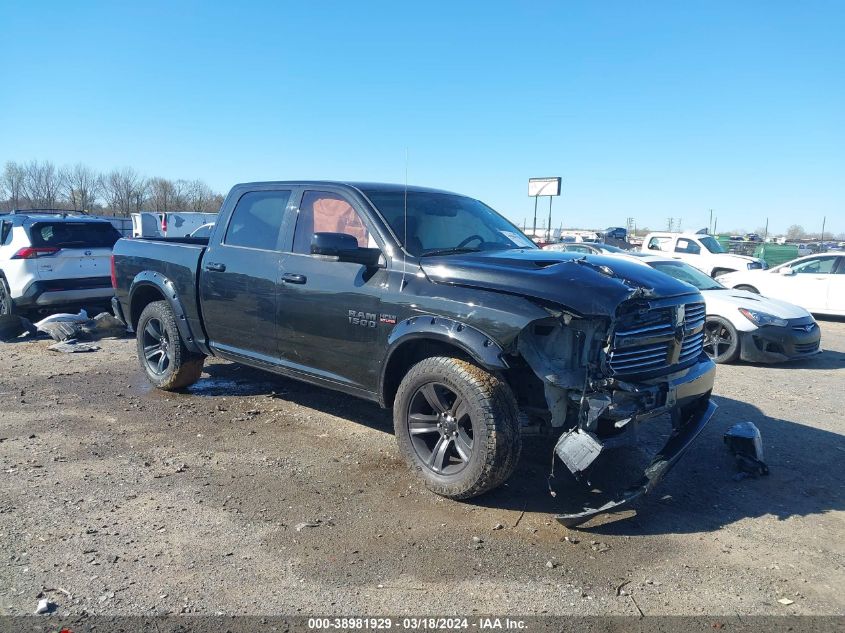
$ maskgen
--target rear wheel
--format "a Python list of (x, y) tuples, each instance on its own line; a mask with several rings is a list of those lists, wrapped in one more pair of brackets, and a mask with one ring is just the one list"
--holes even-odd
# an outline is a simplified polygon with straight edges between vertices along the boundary
[(432, 357), (424, 360), (412, 367), (400, 384), (394, 403), (394, 425), (399, 448), (408, 463), (429, 489), (438, 494), (455, 499), (467, 499), (499, 486), (511, 475), (517, 464), (521, 448), (516, 401), (508, 385), (492, 374), (464, 360), (445, 357)]
[(2, 277), (0, 277), (0, 316), (16, 314), (15, 313), (14, 303), (10, 295), (6, 284), (6, 280)]
[(151, 383), (161, 390), (178, 390), (194, 384), (200, 377), (205, 356), (193, 354), (188, 350), (179, 333), (173, 313), (166, 301), (155, 301), (146, 306), (140, 316), (136, 330), (136, 342), (139, 361)]
[(760, 294), (759, 290), (753, 286), (749, 285), (743, 285), (745, 284), (741, 285), (735, 286), (735, 289), (740, 290), (746, 291), (757, 294)]
[(706, 354), (717, 364), (733, 362), (739, 356), (740, 346), (737, 331), (729, 321), (720, 317), (707, 316), (704, 327), (704, 342), (703, 347)]

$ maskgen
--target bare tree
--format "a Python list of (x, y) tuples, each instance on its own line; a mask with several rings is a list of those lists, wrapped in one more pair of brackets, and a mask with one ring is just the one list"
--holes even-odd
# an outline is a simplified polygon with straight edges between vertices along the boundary
[(102, 179), (103, 192), (108, 206), (115, 215), (129, 216), (131, 213), (140, 211), (146, 199), (147, 185), (146, 181), (131, 168), (126, 168), (119, 170), (115, 170), (106, 175)]
[(27, 204), (32, 208), (56, 208), (62, 184), (62, 178), (60, 173), (52, 162), (48, 161), (41, 162), (33, 160), (23, 166), (24, 179), (23, 184), (23, 189)]
[(64, 170), (63, 187), (65, 199), (72, 208), (84, 210), (90, 210), (95, 206), (102, 190), (102, 182), (100, 177), (89, 167), (79, 162), (71, 168)]
[(173, 182), (168, 179), (157, 177), (149, 180), (149, 203), (154, 211), (164, 213), (176, 210), (175, 206), (177, 192)]
[(803, 238), (806, 236), (806, 232), (802, 226), (798, 225), (791, 225), (787, 230), (786, 235), (787, 239), (794, 240)]
[(213, 203), (214, 193), (202, 180), (194, 180), (187, 183), (186, 204), (186, 209), (190, 211), (201, 212), (206, 212)]
[(5, 165), (4, 170), (0, 179), (0, 192), (5, 200), (9, 210), (20, 208), (24, 200), (25, 195), (24, 188), (24, 172), (22, 166), (13, 161), (8, 161)]

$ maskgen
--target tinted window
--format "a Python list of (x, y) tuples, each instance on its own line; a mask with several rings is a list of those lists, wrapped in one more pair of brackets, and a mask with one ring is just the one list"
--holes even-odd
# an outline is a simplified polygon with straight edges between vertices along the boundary
[(685, 253), (690, 254), (700, 254), (700, 247), (692, 241), (685, 239), (678, 239), (675, 250), (675, 252)]
[[(498, 250), (520, 248), (536, 248), (535, 244), (516, 227), (483, 203), (474, 199), (459, 195), (413, 191), (370, 191), (364, 191), (388, 222), (401, 243), (406, 241), (406, 250), (413, 255), (420, 256), (458, 250)], [(407, 207), (407, 221), (405, 212)]]
[(30, 234), (32, 245), (36, 247), (82, 248), (111, 248), (120, 237), (119, 233), (109, 222), (36, 222), (30, 228)]
[(295, 231), (293, 251), (297, 253), (310, 254), (311, 239), (314, 233), (342, 233), (355, 237), (360, 248), (375, 247), (376, 243), (371, 240), (368, 230), (359, 215), (348, 201), (336, 194), (328, 192), (312, 191), (306, 191), (302, 198)]
[(800, 263), (793, 266), (792, 269), (795, 273), (804, 274), (829, 274), (833, 272), (833, 268), (836, 261), (836, 257), (829, 257), (825, 258), (813, 258)]
[(0, 225), (0, 244), (4, 244), (11, 241), (10, 237), (11, 233), (12, 224), (8, 221), (3, 221)]
[(290, 191), (261, 191), (247, 193), (241, 196), (233, 212), (226, 231), (225, 241), (227, 245), (253, 248), (265, 250), (277, 250), (278, 239), (282, 221), (291, 193)]

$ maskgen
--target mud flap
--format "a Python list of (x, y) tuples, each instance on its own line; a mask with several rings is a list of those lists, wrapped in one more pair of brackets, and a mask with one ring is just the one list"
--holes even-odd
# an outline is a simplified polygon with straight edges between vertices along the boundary
[(645, 470), (642, 478), (634, 485), (624, 490), (614, 493), (596, 496), (597, 503), (573, 513), (558, 514), (554, 518), (567, 527), (572, 527), (587, 521), (596, 515), (615, 509), (649, 492), (654, 488), (688, 448), (714, 415), (717, 405), (708, 399), (693, 406), (686, 420), (679, 420), (666, 443)]

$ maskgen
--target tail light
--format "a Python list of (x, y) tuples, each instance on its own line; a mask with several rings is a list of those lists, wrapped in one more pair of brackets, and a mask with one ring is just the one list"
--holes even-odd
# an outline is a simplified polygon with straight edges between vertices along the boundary
[(166, 234), (167, 230), (167, 214), (165, 213), (163, 214), (162, 215), (162, 232)]
[(11, 259), (32, 259), (51, 256), (59, 252), (61, 249), (54, 247), (27, 247), (19, 250), (13, 255)]
[(111, 282), (112, 286), (116, 291), (117, 287), (117, 282), (115, 262), (115, 256), (112, 254), (110, 258), (110, 270)]

